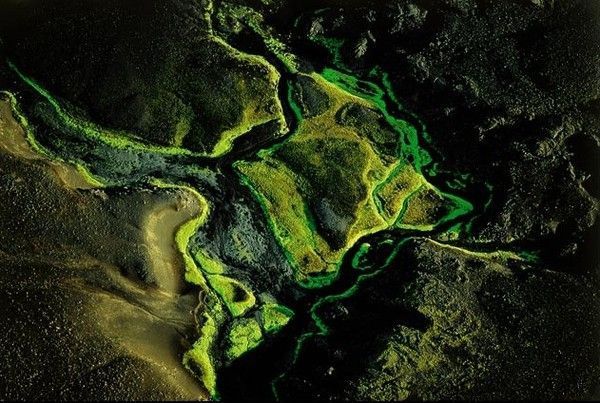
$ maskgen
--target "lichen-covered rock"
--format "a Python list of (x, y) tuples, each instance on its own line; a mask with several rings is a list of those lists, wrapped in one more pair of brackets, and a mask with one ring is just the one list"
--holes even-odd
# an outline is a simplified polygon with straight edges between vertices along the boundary
[[(209, 156), (220, 156), (229, 152), (238, 137), (248, 134), (255, 127), (275, 120), (279, 125), (273, 137), (279, 137), (286, 129), (277, 95), (279, 73), (261, 57), (240, 52), (212, 34), (204, 3), (173, 0), (168, 2), (153, 1), (142, 4), (127, 2), (91, 2), (83, 9), (74, 2), (30, 2), (21, 4), (16, 13), (20, 26), (3, 28), (1, 34), (9, 40), (5, 50), (15, 65), (61, 99), (65, 105), (73, 105), (71, 113), (85, 111), (84, 117), (110, 129), (121, 131), (128, 137), (163, 146), (183, 148)], [(52, 49), (52, 57), (45, 57), (44, 49)]]

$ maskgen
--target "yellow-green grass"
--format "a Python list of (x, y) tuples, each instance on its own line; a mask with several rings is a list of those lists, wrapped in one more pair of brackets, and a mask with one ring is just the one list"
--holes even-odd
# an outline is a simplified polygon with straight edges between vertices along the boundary
[(90, 172), (90, 170), (84, 165), (80, 163), (76, 163), (75, 167), (84, 180), (88, 183), (95, 188), (99, 188), (106, 187), (106, 184), (99, 178)]
[[(11, 69), (52, 107), (53, 113), (52, 119), (61, 127), (102, 143), (116, 149), (130, 149), (167, 155), (185, 155), (216, 158), (222, 156), (231, 150), (234, 140), (248, 133), (256, 126), (273, 121), (279, 122), (278, 136), (287, 130), (282, 106), (277, 95), (280, 73), (261, 56), (246, 54), (232, 47), (220, 38), (213, 35), (207, 35), (198, 46), (204, 46), (214, 55), (225, 59), (224, 65), (230, 67), (223, 67), (232, 78), (225, 90), (237, 96), (236, 102), (242, 106), (241, 116), (228, 123), (226, 128), (219, 133), (208, 133), (203, 141), (208, 143), (209, 149), (205, 152), (196, 152), (182, 147), (187, 136), (195, 135), (192, 130), (192, 121), (195, 116), (181, 116), (171, 136), (170, 145), (158, 145), (150, 143), (133, 132), (105, 128), (76, 114), (64, 103), (55, 97), (37, 81), (23, 73), (13, 63), (9, 62)], [(196, 116), (196, 120), (201, 123), (208, 116)], [(253, 71), (258, 71), (265, 76), (249, 73)], [(223, 102), (217, 95), (214, 102)], [(210, 80), (212, 77), (202, 77)]]
[(168, 155), (195, 155), (191, 151), (180, 148), (151, 145), (138, 138), (133, 134), (121, 131), (104, 128), (98, 125), (72, 113), (56, 98), (44, 87), (34, 79), (26, 75), (22, 72), (10, 61), (9, 66), (14, 70), (21, 79), (41, 96), (54, 110), (55, 118), (60, 126), (66, 129), (79, 133), (85, 137), (100, 141), (106, 145), (116, 149), (124, 149), (128, 148), (158, 153)]
[(395, 226), (399, 228), (410, 229), (414, 229), (424, 231), (430, 231), (442, 224), (471, 211), (473, 207), (470, 203), (456, 196), (446, 193), (440, 191), (426, 181), (409, 196), (405, 205), (395, 222)]
[(380, 213), (389, 225), (394, 224), (398, 218), (408, 197), (426, 182), (425, 178), (421, 175), (417, 173), (411, 165), (401, 161), (397, 165), (385, 181), (375, 188), (374, 193), (374, 198), (377, 204)]
[(191, 238), (206, 221), (209, 215), (209, 205), (207, 200), (196, 190), (188, 186), (167, 183), (155, 178), (151, 183), (156, 187), (180, 189), (190, 192), (194, 195), (201, 207), (198, 215), (189, 221), (180, 226), (175, 237), (176, 246), (183, 257), (185, 265), (185, 281), (198, 286), (202, 291), (204, 306), (201, 307), (202, 311), (197, 313), (199, 317), (199, 338), (193, 345), (191, 349), (184, 354), (183, 361), (184, 365), (200, 378), (203, 384), (213, 397), (217, 397), (215, 364), (212, 357), (214, 345), (217, 339), (220, 327), (224, 320), (225, 314), (218, 298), (210, 287), (204, 275), (189, 252), (189, 243)]
[(206, 276), (211, 287), (219, 296), (233, 317), (238, 317), (243, 315), (251, 309), (256, 304), (256, 299), (249, 288), (240, 282), (231, 278), (218, 274), (209, 274)]
[(259, 309), (259, 318), (263, 329), (266, 334), (273, 334), (278, 332), (292, 319), (294, 312), (285, 306), (273, 303), (266, 303)]
[(25, 135), (25, 140), (31, 150), (42, 158), (46, 158), (48, 161), (60, 163), (67, 171), (76, 171), (78, 176), (83, 180), (83, 184), (90, 188), (101, 188), (106, 186), (105, 182), (91, 173), (87, 167), (79, 162), (73, 161), (66, 161), (52, 153), (38, 142), (32, 129), (27, 119), (20, 109), (16, 97), (11, 92), (1, 91), (0, 96), (5, 97), (8, 101), (12, 110), (12, 114), (23, 131)]
[[(243, 111), (240, 120), (231, 128), (227, 129), (218, 135), (218, 140), (209, 153), (211, 157), (219, 157), (230, 151), (235, 140), (251, 131), (253, 127), (276, 120), (279, 124), (279, 135), (285, 132), (287, 128), (281, 103), (277, 95), (277, 89), (280, 78), (280, 73), (261, 56), (244, 53), (234, 48), (217, 36), (208, 36), (209, 46), (215, 46), (222, 47), (233, 59), (246, 66), (254, 66), (266, 71), (265, 77), (261, 80), (251, 76), (247, 77), (241, 68), (236, 80), (232, 83), (234, 87), (232, 93), (237, 94), (243, 104)], [(262, 93), (258, 90), (256, 82), (265, 80), (268, 93)]]
[(200, 249), (194, 254), (194, 258), (200, 267), (203, 272), (209, 274), (222, 274), (225, 272), (225, 268), (223, 264), (219, 261), (209, 256), (204, 250)]
[(243, 318), (233, 322), (231, 329), (228, 335), (228, 346), (225, 352), (226, 357), (231, 361), (241, 356), (247, 352), (257, 347), (263, 339), (261, 328), (257, 320), (253, 318)]
[(474, 259), (481, 259), (495, 262), (503, 264), (506, 264), (511, 261), (528, 262), (531, 258), (531, 254), (524, 252), (517, 252), (505, 250), (498, 250), (489, 252), (469, 250), (458, 246), (442, 243), (431, 239), (427, 239), (428, 242), (438, 247), (450, 250), (470, 257)]
[[(426, 183), (426, 179), (405, 161), (400, 160), (395, 156), (381, 155), (367, 133), (360, 133), (354, 128), (337, 124), (336, 113), (350, 102), (377, 111), (377, 106), (343, 90), (314, 73), (311, 78), (329, 98), (329, 109), (320, 115), (305, 119), (300, 116), (298, 129), (287, 141), (259, 153), (260, 160), (249, 162), (237, 162), (236, 167), (243, 180), (251, 189), (261, 204), (271, 227), (294, 270), (296, 282), (306, 287), (319, 287), (330, 283), (336, 276), (344, 254), (360, 237), (391, 227), (397, 220), (411, 195)], [(338, 236), (340, 242), (322, 233), (311, 206), (324, 198), (336, 204), (332, 207), (350, 222)], [(436, 219), (430, 217), (429, 225), (436, 225)]]

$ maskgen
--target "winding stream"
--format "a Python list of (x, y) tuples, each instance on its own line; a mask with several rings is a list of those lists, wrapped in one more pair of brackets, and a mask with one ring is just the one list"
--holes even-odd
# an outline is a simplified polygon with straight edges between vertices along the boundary
[[(278, 399), (280, 382), (285, 378), (290, 367), (297, 362), (307, 341), (318, 336), (327, 336), (330, 331), (325, 319), (321, 317), (320, 313), (324, 306), (353, 296), (364, 282), (381, 274), (392, 265), (400, 251), (411, 239), (427, 237), (442, 233), (457, 223), (459, 218), (466, 218), (474, 211), (471, 203), (455, 195), (439, 191), (446, 197), (454, 201), (456, 205), (431, 231), (413, 230), (395, 230), (385, 231), (362, 237), (346, 254), (338, 277), (333, 284), (306, 293), (304, 297), (298, 300), (283, 300), (297, 314), (282, 332), (255, 350), (249, 352), (228, 367), (223, 369), (219, 375), (219, 389), (224, 400), (249, 399)], [(396, 98), (394, 94), (390, 94), (373, 82), (361, 80), (327, 67), (320, 73), (323, 77), (343, 90), (372, 103), (381, 111), (390, 125), (400, 136), (398, 158), (411, 161), (416, 171), (422, 175), (423, 167), (432, 162), (429, 154), (421, 147), (417, 130), (407, 122), (394, 116), (390, 110), (397, 110), (399, 105), (388, 106), (388, 102)], [(371, 264), (358, 269), (351, 267), (356, 265), (356, 256), (361, 253), (362, 245), (376, 245), (370, 253)], [(292, 97), (288, 96), (287, 101), (295, 119), (302, 120), (299, 106), (295, 104)], [(314, 359), (318, 361), (320, 357), (310, 357), (309, 361)]]

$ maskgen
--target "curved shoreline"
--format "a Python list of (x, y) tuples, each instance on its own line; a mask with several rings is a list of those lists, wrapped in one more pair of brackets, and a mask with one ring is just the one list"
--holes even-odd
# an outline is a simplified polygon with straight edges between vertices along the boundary
[[(158, 188), (171, 188), (183, 193), (177, 202), (168, 201), (149, 211), (145, 217), (143, 231), (153, 278), (158, 289), (172, 295), (179, 295), (186, 286), (186, 282), (199, 286), (205, 293), (212, 294), (200, 270), (187, 250), (189, 241), (201, 225), (205, 223), (208, 216), (208, 201), (193, 188), (186, 186), (166, 183), (156, 179), (152, 184)], [(93, 176), (84, 165), (67, 162), (55, 156), (38, 144), (33, 133), (29, 128), (27, 120), (19, 110), (15, 96), (8, 92), (1, 92), (8, 99), (0, 102), (0, 112), (9, 113), (13, 116), (17, 126), (11, 128), (5, 141), (0, 144), (8, 153), (27, 160), (38, 161), (48, 165), (54, 172), (59, 180), (69, 189), (96, 189), (104, 187), (104, 183)], [(216, 395), (214, 375), (214, 369), (208, 352), (215, 336), (205, 324), (212, 322), (212, 318), (204, 309), (204, 324), (198, 324), (200, 339), (184, 356), (185, 367), (190, 368), (186, 361), (192, 360), (208, 362), (202, 368), (201, 381), (212, 397)], [(195, 311), (198, 312), (202, 303), (201, 299)], [(207, 348), (198, 349), (199, 342)], [(198, 352), (202, 355), (202, 359), (198, 359)], [(198, 376), (197, 372), (191, 371), (194, 375)], [(213, 299), (218, 303), (218, 298)]]
[(148, 248), (148, 252), (152, 276), (160, 289), (172, 294), (180, 294), (186, 286), (184, 278), (186, 268), (184, 258), (177, 249), (175, 239), (176, 233), (180, 226), (193, 219), (201, 213), (201, 206), (190, 202), (190, 196), (185, 194), (179, 194), (176, 202), (168, 201), (159, 205), (147, 214), (144, 224), (144, 235)]

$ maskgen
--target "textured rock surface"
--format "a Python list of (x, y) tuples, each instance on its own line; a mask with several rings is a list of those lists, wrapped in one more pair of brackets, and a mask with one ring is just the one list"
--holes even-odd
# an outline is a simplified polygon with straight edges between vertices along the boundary
[[(350, 301), (323, 306), (322, 317), (330, 318), (331, 339), (316, 340), (305, 348), (312, 350), (311, 357), (327, 357), (312, 363), (299, 361), (297, 373), (292, 372), (287, 397), (298, 396), (316, 399), (329, 397), (385, 400), (412, 399), (472, 399), (559, 398), (570, 399), (592, 395), (598, 374), (598, 364), (589, 358), (598, 355), (598, 295), (594, 285), (597, 279), (583, 278), (535, 267), (502, 263), (492, 258), (473, 255), (429, 241), (412, 241), (405, 252), (385, 274), (363, 285), (363, 289)], [(332, 374), (344, 380), (331, 382)]]
[[(13, 118), (8, 102), (3, 100), (0, 104), (0, 131), (4, 142), (0, 149), (0, 200), (4, 207), (0, 212), (0, 295), (2, 315), (0, 353), (5, 358), (0, 393), (6, 399), (94, 399), (100, 397), (108, 399), (196, 399), (208, 394), (181, 365), (180, 356), (194, 339), (195, 322), (192, 313), (198, 298), (184, 289), (177, 293), (158, 287), (157, 274), (150, 269), (151, 252), (155, 246), (143, 238), (144, 218), (150, 211), (167, 203), (176, 204), (186, 196), (162, 191), (112, 192), (93, 187), (83, 179), (78, 171), (67, 164), (52, 162), (29, 149), (25, 139), (17, 140), (25, 133)], [(178, 282), (183, 272), (166, 272)]]

